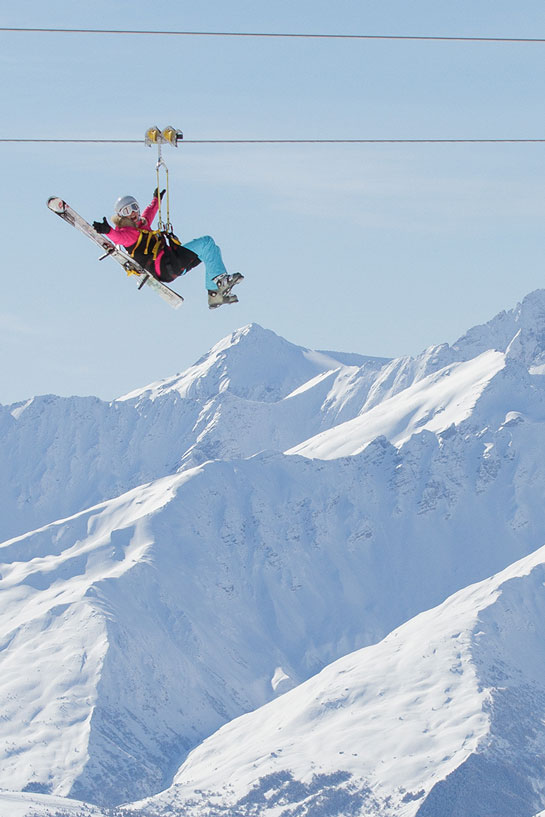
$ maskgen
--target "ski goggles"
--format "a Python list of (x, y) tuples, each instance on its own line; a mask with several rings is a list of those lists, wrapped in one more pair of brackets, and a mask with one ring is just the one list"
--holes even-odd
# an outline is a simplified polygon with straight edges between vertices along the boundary
[(129, 217), (133, 213), (139, 213), (140, 209), (137, 201), (132, 203), (124, 206), (119, 212), (122, 217)]

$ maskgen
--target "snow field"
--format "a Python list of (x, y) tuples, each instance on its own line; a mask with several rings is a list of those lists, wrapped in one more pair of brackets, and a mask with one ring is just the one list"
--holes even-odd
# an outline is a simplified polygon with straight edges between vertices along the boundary
[(5, 508), (0, 549), (0, 814), (27, 808), (46, 814), (73, 797), (105, 805), (146, 800), (145, 814), (286, 816), (356, 814), (360, 817), (450, 817), (451, 806), (475, 817), (531, 817), (543, 808), (545, 691), (542, 686), (544, 605), (542, 551), (545, 522), (545, 385), (545, 292), (538, 292), (450, 346), (431, 347), (415, 359), (388, 360), (303, 349), (253, 324), (231, 334), (186, 372), (106, 404), (92, 398), (39, 397), (0, 410), (0, 482)]

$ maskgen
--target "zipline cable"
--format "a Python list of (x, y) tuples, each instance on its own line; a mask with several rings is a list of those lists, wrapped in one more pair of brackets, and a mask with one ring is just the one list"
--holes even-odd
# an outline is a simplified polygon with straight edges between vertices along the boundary
[(472, 36), (412, 35), (364, 34), (304, 33), (278, 32), (239, 32), (160, 30), (143, 30), (64, 28), (12, 27), (0, 27), (0, 32), (13, 33), (36, 33), (112, 35), (180, 36), (189, 37), (214, 37), (311, 39), (362, 40), (415, 41), (490, 43), (524, 43), (545, 44), (545, 38), (531, 37)]
[[(353, 139), (333, 138), (318, 138), (314, 139), (184, 139), (183, 144), (216, 144), (220, 145), (253, 144), (518, 144), (545, 143), (545, 138), (360, 138)], [(139, 139), (46, 138), (0, 138), (0, 143), (37, 143), (108, 144), (143, 144), (143, 140)]]

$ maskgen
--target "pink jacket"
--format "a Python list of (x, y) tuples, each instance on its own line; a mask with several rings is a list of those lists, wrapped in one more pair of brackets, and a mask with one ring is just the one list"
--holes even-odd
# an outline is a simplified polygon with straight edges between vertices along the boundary
[[(116, 244), (120, 245), (127, 248), (133, 246), (138, 240), (141, 230), (150, 230), (154, 219), (158, 209), (158, 200), (155, 196), (152, 201), (144, 210), (138, 223), (135, 227), (130, 226), (114, 227), (106, 234), (108, 238)], [(164, 254), (164, 250), (158, 253), (155, 263), (155, 271), (160, 278), (160, 265), (161, 259)]]

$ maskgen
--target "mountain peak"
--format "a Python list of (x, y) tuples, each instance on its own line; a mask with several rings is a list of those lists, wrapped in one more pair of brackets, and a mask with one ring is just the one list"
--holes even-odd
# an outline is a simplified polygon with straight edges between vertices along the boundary
[(271, 330), (263, 328), (259, 323), (252, 322), (235, 330), (217, 342), (201, 360), (214, 353), (220, 352), (237, 345), (247, 343), (255, 345), (273, 343), (284, 340)]
[(490, 349), (506, 351), (518, 332), (519, 338), (516, 348), (521, 360), (528, 366), (537, 366), (545, 364), (545, 289), (538, 289), (524, 297), (512, 310), (502, 311), (485, 324), (475, 326), (455, 342), (452, 348), (463, 355), (463, 359), (468, 359)]
[(207, 399), (227, 390), (239, 398), (260, 402), (274, 402), (282, 399), (304, 383), (319, 374), (329, 370), (341, 368), (346, 355), (339, 353), (340, 360), (335, 358), (335, 352), (320, 352), (296, 345), (256, 323), (251, 323), (232, 332), (217, 343), (191, 367), (182, 373), (126, 394), (118, 400), (155, 399), (171, 392), (177, 392), (181, 397)]

